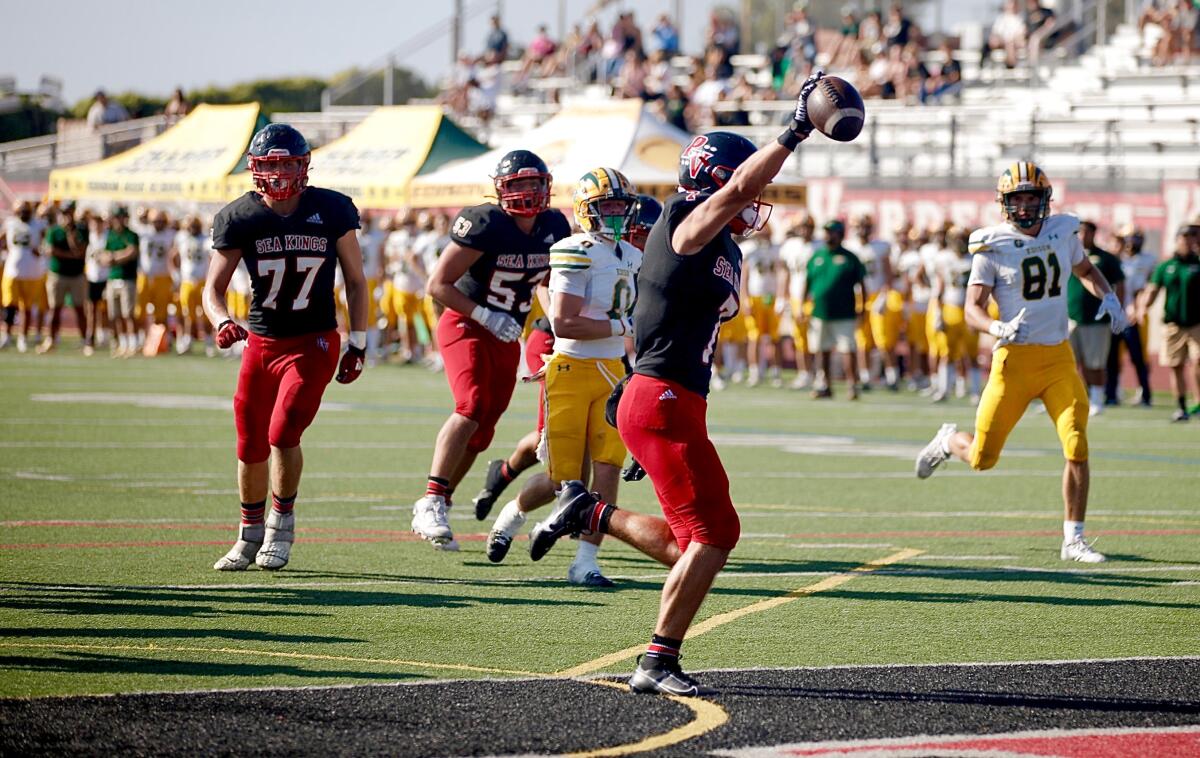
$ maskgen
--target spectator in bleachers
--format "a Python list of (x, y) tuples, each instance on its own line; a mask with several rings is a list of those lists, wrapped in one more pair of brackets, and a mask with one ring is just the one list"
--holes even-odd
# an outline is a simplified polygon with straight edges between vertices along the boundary
[(500, 63), (507, 59), (509, 50), (509, 40), (507, 32), (502, 27), (500, 15), (492, 15), (491, 20), (491, 28), (485, 42), (485, 57), (489, 63)]
[(919, 92), (919, 99), (924, 104), (941, 104), (944, 98), (957, 97), (962, 91), (962, 75), (961, 66), (955, 58), (953, 50), (949, 41), (944, 38), (938, 49), (941, 60), (929, 70), (929, 76), (922, 81)]
[(1041, 0), (1027, 0), (1026, 7), (1026, 26), (1028, 38), (1027, 52), (1028, 58), (1032, 64), (1036, 65), (1039, 60), (1041, 50), (1050, 47), (1052, 38), (1058, 27), (1057, 19), (1054, 10), (1042, 5)]
[(652, 52), (661, 51), (667, 58), (679, 54), (679, 33), (669, 16), (665, 13), (660, 15), (651, 35), (650, 48)]
[(907, 46), (911, 40), (919, 37), (919, 31), (910, 19), (905, 16), (901, 2), (893, 2), (889, 9), (887, 20), (882, 29), (882, 35), (887, 46)]
[(855, 68), (851, 78), (852, 82), (863, 98), (876, 98), (881, 96), (885, 77), (886, 61), (882, 56), (872, 59), (867, 49), (859, 48)]
[(1168, 22), (1169, 40), (1169, 51), (1172, 61), (1186, 65), (1190, 64), (1195, 46), (1198, 26), (1200, 22), (1200, 12), (1191, 0), (1178, 0), (1171, 10)]
[(740, 29), (729, 11), (715, 10), (710, 14), (710, 22), (706, 37), (706, 46), (710, 48), (720, 48), (725, 54), (726, 58), (739, 53), (740, 49)]
[(872, 59), (883, 51), (883, 24), (881, 14), (877, 11), (871, 11), (863, 19), (858, 28), (860, 49), (866, 52), (868, 59)]
[[(790, 53), (793, 68), (810, 68), (815, 63), (817, 52), (817, 27), (815, 22), (811, 20), (806, 7), (800, 7), (789, 14), (788, 21), (789, 28), (787, 33), (790, 38)], [(808, 74), (800, 74), (802, 79)]]
[(830, 52), (830, 67), (844, 68), (853, 66), (858, 57), (859, 41), (859, 22), (852, 6), (847, 6), (842, 10), (841, 25), (839, 29), (840, 37)]
[(1005, 66), (1010, 69), (1015, 68), (1019, 58), (1019, 51), (1026, 47), (1026, 23), (1018, 11), (1016, 0), (1005, 0), (1002, 11), (993, 23), (987, 44), (982, 51), (981, 65), (987, 64), (991, 50), (1003, 50), (1004, 54)]
[(614, 86), (614, 92), (618, 97), (630, 99), (643, 99), (647, 96), (646, 83), (648, 72), (646, 59), (638, 48), (630, 48), (625, 52), (624, 59)]
[(103, 125), (129, 120), (131, 115), (121, 103), (109, 100), (104, 90), (97, 90), (94, 100), (87, 113), (86, 120), (88, 126), (94, 130)]
[(646, 63), (645, 91), (647, 99), (657, 99), (662, 97), (672, 77), (671, 65), (667, 55), (662, 49), (652, 51)]
[(690, 100), (681, 86), (673, 81), (668, 84), (660, 102), (662, 115), (666, 122), (683, 130), (689, 132), (693, 130), (689, 122)]
[(517, 80), (523, 84), (531, 75), (539, 77), (548, 77), (554, 74), (557, 62), (555, 56), (557, 45), (549, 36), (546, 25), (539, 25), (535, 37), (531, 40), (522, 57), (522, 67)]
[(185, 96), (182, 88), (176, 88), (173, 93), (171, 98), (165, 106), (164, 113), (167, 119), (168, 123), (173, 123), (185, 117), (191, 110), (191, 105)]

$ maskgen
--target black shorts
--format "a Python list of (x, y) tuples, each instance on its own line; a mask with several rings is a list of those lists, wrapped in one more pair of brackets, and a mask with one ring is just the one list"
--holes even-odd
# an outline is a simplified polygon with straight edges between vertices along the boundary
[(99, 302), (103, 300), (107, 281), (96, 282), (88, 281), (88, 298), (90, 302), (95, 303)]

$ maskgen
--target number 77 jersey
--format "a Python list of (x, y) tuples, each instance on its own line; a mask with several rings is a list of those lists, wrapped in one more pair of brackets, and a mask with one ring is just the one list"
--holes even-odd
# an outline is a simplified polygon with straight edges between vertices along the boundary
[(978, 229), (970, 235), (969, 250), (973, 255), (969, 284), (989, 285), (1000, 312), (1000, 321), (1012, 320), (1023, 308), (1030, 328), (1027, 343), (1055, 346), (1068, 338), (1067, 282), (1073, 268), (1086, 256), (1078, 236), (1079, 220), (1074, 215), (1058, 214), (1046, 218), (1037, 236), (1032, 238), (1007, 223)]

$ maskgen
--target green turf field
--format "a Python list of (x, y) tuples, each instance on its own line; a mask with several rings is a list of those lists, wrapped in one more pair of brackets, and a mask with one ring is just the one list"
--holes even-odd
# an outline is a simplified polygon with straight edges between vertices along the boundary
[[(433, 438), (451, 405), (443, 376), (416, 368), (378, 367), (350, 387), (330, 386), (325, 408), (305, 437), (306, 471), (297, 506), (298, 544), (283, 572), (217, 573), (210, 567), (233, 540), (237, 506), (231, 397), (237, 365), (233, 361), (167, 356), (152, 360), (19, 355), (9, 349), (0, 358), (0, 696), (258, 687), (628, 670), (633, 658), (606, 655), (645, 643), (653, 623), (664, 569), (616, 542), (605, 543), (600, 562), (620, 586), (611, 592), (576, 589), (562, 581), (575, 546), (566, 541), (535, 565), (519, 540), (502, 566), (488, 564), (480, 539), (491, 523), (476, 522), (469, 510), (486, 458), (505, 454), (534, 421), (535, 390), (520, 385), (494, 445), (462, 487), (451, 522), (463, 543), (460, 554), (436, 552), (409, 534), (409, 506), (422, 492)], [(1200, 654), (1200, 422), (1172, 426), (1165, 396), (1155, 410), (1115, 409), (1091, 423), (1092, 489), (1089, 534), (1112, 560), (1100, 567), (1061, 563), (1060, 453), (1049, 421), (1032, 413), (1018, 426), (996, 471), (977, 475), (954, 463), (923, 483), (914, 478), (912, 457), (945, 419), (970, 428), (974, 410), (961, 401), (936, 407), (913, 395), (873, 393), (860, 402), (815, 402), (787, 390), (733, 388), (712, 398), (709, 424), (726, 464), (742, 519), (743, 538), (700, 616), (702, 632), (684, 647), (688, 668), (1057, 659)], [(648, 482), (624, 486), (620, 505), (652, 513), (658, 509)]]

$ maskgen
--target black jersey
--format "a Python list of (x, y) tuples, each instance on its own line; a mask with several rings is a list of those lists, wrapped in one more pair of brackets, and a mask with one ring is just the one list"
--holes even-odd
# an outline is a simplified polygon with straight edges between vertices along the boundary
[(358, 211), (349, 197), (331, 190), (311, 187), (303, 191), (297, 209), (287, 217), (280, 216), (265, 205), (258, 193), (249, 192), (225, 206), (214, 219), (212, 237), (213, 249), (238, 249), (252, 281), (252, 301), (249, 316), (249, 330), (259, 336), (286, 337), (336, 329), (334, 285), (337, 262), (336, 242), (347, 232), (360, 227)]
[(671, 241), (674, 230), (708, 195), (698, 193), (679, 193), (667, 199), (660, 218), (653, 227), (646, 244), (642, 266), (637, 277), (638, 298), (634, 310), (634, 328), (636, 352), (634, 371), (640, 374), (675, 381), (705, 397), (708, 392), (719, 325), (738, 314), (742, 256), (728, 229), (724, 229), (696, 254), (684, 257), (675, 253)]
[(496, 205), (488, 203), (463, 209), (453, 223), (450, 236), (457, 244), (481, 251), (482, 255), (456, 283), (456, 287), (474, 302), (491, 309), (508, 313), (523, 325), (530, 310), (534, 290), (545, 278), (549, 270), (549, 250), (554, 243), (570, 235), (570, 224), (560, 211), (552, 209), (541, 212), (528, 236), (517, 225), (514, 219)]

